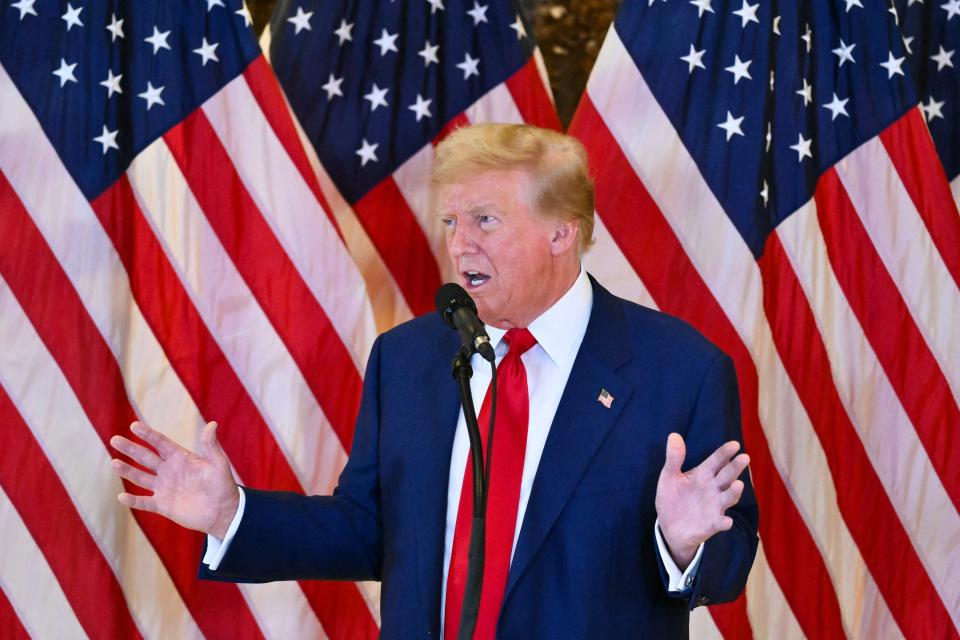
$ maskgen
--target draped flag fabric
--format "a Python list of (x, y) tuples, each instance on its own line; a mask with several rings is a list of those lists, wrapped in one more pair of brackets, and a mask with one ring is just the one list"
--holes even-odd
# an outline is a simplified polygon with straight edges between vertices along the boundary
[[(762, 638), (956, 638), (960, 624), (960, 221), (946, 176), (957, 176), (956, 76), (951, 57), (960, 29), (960, 2), (848, 0), (767, 3), (742, 0), (626, 1), (603, 45), (570, 130), (587, 145), (597, 182), (598, 246), (587, 256), (587, 267), (623, 295), (687, 319), (734, 358), (739, 378), (744, 434), (760, 509), (761, 547), (744, 595), (737, 602), (694, 613), (691, 637)], [(900, 34), (898, 20), (919, 35)]]
[(462, 121), (509, 120), (559, 126), (528, 31), (511, 3), (439, 0), (386, 3), (282, 2), (267, 33), (283, 89), (254, 41), (248, 12), (239, 0), (195, 0), (188, 3), (6, 0), (0, 6), (0, 477), (0, 637), (129, 638), (374, 638), (378, 632), (378, 590), (375, 584), (316, 582), (234, 585), (196, 580), (203, 537), (152, 515), (130, 512), (115, 500), (122, 487), (110, 470), (107, 441), (138, 418), (194, 450), (204, 421), (219, 421), (219, 436), (240, 481), (253, 487), (329, 494), (349, 453), (363, 370), (375, 331), (427, 310), (440, 278), (441, 237), (431, 225), (425, 189), (432, 141)]

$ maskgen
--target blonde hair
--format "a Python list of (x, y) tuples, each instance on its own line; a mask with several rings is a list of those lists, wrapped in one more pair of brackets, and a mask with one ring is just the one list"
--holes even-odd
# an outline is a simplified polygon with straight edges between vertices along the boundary
[(437, 145), (431, 178), (434, 187), (455, 182), (464, 176), (480, 171), (521, 169), (527, 171), (531, 177), (531, 203), (535, 211), (579, 223), (578, 251), (581, 255), (591, 246), (594, 223), (594, 184), (588, 173), (587, 154), (582, 144), (574, 138), (555, 131), (524, 124), (481, 123), (457, 129)]

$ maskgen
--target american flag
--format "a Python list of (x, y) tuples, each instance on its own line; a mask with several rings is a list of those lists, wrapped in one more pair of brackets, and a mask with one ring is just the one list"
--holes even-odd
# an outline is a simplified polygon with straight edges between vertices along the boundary
[[(622, 295), (685, 318), (732, 356), (738, 368), (745, 440), (761, 512), (761, 546), (745, 594), (736, 603), (694, 613), (692, 637), (763, 638), (957, 638), (960, 621), (960, 279), (960, 221), (947, 178), (957, 176), (957, 76), (950, 57), (960, 33), (960, 1), (819, 0), (771, 3), (745, 0), (650, 0), (625, 3), (606, 39), (570, 130), (587, 145), (597, 179), (598, 245), (587, 257), (587, 267)], [(932, 138), (918, 105), (923, 98)]]
[(527, 28), (508, 2), (289, 3), (279, 5), (268, 36), (283, 88), (253, 38), (249, 14), (239, 0), (193, 0), (184, 3), (27, 0), (2, 0), (0, 11), (0, 418), (4, 436), (0, 452), (0, 637), (295, 637), (374, 638), (378, 632), (378, 589), (372, 584), (309, 582), (237, 586), (196, 580), (202, 537), (153, 516), (129, 512), (115, 501), (122, 487), (110, 471), (107, 441), (138, 418), (195, 450), (201, 424), (214, 419), (239, 481), (252, 486), (329, 494), (349, 452), (363, 369), (375, 332), (426, 309), (440, 278), (438, 237), (424, 218), (431, 142), (457, 123), (493, 118), (559, 126)]

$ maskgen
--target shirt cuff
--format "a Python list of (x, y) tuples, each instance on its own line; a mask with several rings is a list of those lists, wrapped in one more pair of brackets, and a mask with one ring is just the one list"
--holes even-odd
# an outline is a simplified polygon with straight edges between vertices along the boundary
[(704, 543), (700, 544), (694, 557), (685, 571), (681, 572), (672, 557), (662, 537), (659, 526), (659, 519), (656, 520), (654, 534), (663, 565), (669, 578), (668, 591), (673, 592), (681, 592), (691, 588), (697, 572), (704, 547)]
[(238, 484), (239, 498), (239, 503), (237, 511), (233, 518), (223, 539), (221, 540), (211, 535), (207, 534), (207, 544), (206, 551), (201, 562), (208, 566), (210, 571), (216, 571), (227, 552), (241, 521), (245, 507), (245, 494), (242, 488)]

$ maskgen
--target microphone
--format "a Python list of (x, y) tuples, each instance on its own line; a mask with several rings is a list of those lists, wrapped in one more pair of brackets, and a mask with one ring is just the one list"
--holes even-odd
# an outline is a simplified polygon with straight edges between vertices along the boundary
[(470, 350), (478, 352), (483, 358), (492, 363), (495, 361), (495, 354), (485, 330), (483, 323), (479, 320), (475, 303), (466, 291), (460, 286), (454, 283), (446, 283), (441, 286), (436, 294), (435, 301), (437, 311), (447, 325), (459, 332), (463, 346)]

